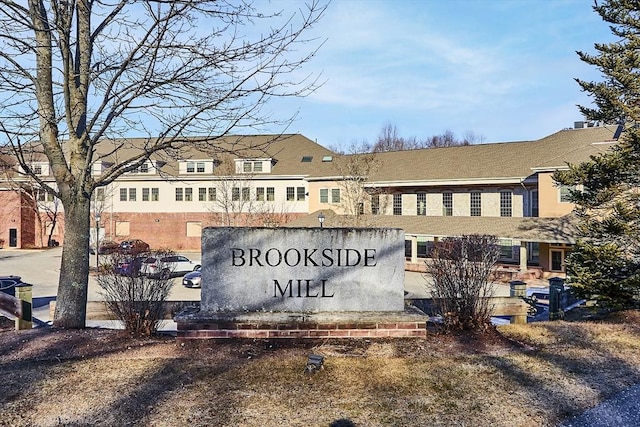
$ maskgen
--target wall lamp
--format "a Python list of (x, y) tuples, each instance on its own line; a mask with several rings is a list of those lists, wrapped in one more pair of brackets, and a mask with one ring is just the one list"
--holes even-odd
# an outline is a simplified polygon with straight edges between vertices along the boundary
[(325, 216), (321, 211), (317, 218), (320, 224), (320, 228), (323, 228), (323, 224), (325, 220)]

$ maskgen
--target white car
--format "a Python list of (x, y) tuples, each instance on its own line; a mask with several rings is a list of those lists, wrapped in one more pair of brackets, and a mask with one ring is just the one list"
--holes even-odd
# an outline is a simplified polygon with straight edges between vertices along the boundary
[(198, 270), (202, 267), (200, 261), (193, 261), (184, 256), (178, 255), (168, 255), (170, 256), (156, 257), (149, 257), (143, 261), (140, 270), (140, 274), (152, 277), (157, 277), (165, 279), (171, 277), (183, 275), (189, 272)]

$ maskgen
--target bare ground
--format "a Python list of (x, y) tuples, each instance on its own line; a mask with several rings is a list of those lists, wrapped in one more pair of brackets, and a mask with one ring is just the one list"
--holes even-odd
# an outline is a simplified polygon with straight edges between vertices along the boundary
[[(425, 339), (294, 341), (198, 341), (181, 344), (170, 336), (136, 340), (119, 331), (92, 329), (78, 331), (40, 328), (24, 332), (11, 331), (12, 323), (0, 322), (0, 379), (0, 426), (139, 426), (414, 426), (418, 425), (445, 426), (553, 426), (640, 381), (640, 311), (629, 311), (590, 322), (544, 322), (523, 326), (509, 325), (485, 335), (469, 334), (451, 335), (431, 334)], [(310, 377), (303, 369), (311, 352), (325, 356), (325, 368)]]

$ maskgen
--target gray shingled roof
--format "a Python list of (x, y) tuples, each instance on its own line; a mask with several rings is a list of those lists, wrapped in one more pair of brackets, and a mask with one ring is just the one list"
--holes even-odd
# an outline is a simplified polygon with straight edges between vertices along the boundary
[(610, 146), (606, 144), (596, 144), (611, 140), (615, 131), (615, 125), (589, 128), (563, 130), (537, 141), (483, 144), (464, 146), (378, 153), (377, 158), (383, 163), (368, 180), (374, 182), (448, 180), (527, 177), (532, 174), (534, 168), (562, 167), (568, 163), (576, 163), (588, 160), (590, 155), (603, 152)]

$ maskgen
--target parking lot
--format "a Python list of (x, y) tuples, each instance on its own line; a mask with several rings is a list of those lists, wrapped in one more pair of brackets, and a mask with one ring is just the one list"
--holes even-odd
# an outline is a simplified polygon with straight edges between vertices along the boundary
[[(33, 299), (34, 317), (45, 322), (49, 320), (49, 302), (54, 301), (57, 294), (57, 285), (59, 276), (62, 251), (62, 247), (50, 248), (52, 249), (34, 250), (10, 250), (4, 249), (0, 251), (0, 275), (14, 275), (21, 276), (23, 281), (33, 285)], [(169, 300), (200, 301), (200, 289), (188, 288), (181, 285), (182, 277), (172, 278), (174, 285), (169, 296)], [(89, 276), (88, 301), (99, 301), (104, 299), (93, 274)], [(190, 259), (200, 260), (200, 253), (183, 253)], [(90, 267), (96, 267), (96, 255), (90, 255)]]
[[(21, 276), (23, 281), (33, 285), (33, 297), (34, 317), (45, 322), (49, 320), (49, 302), (55, 300), (57, 293), (57, 284), (59, 275), (62, 252), (61, 246), (56, 248), (36, 250), (0, 250), (0, 275), (16, 275)], [(420, 273), (405, 272), (405, 290), (407, 298), (424, 298), (429, 296), (428, 286), (425, 277)], [(169, 296), (169, 300), (180, 301), (200, 301), (200, 289), (183, 287), (181, 283), (182, 277), (172, 278), (174, 285)], [(100, 289), (93, 274), (89, 277), (88, 301), (98, 301), (103, 300)], [(192, 260), (201, 260), (201, 254), (192, 252), (180, 253)], [(496, 296), (509, 294), (508, 286), (499, 286), (496, 292)], [(90, 267), (96, 267), (96, 255), (90, 255)]]

